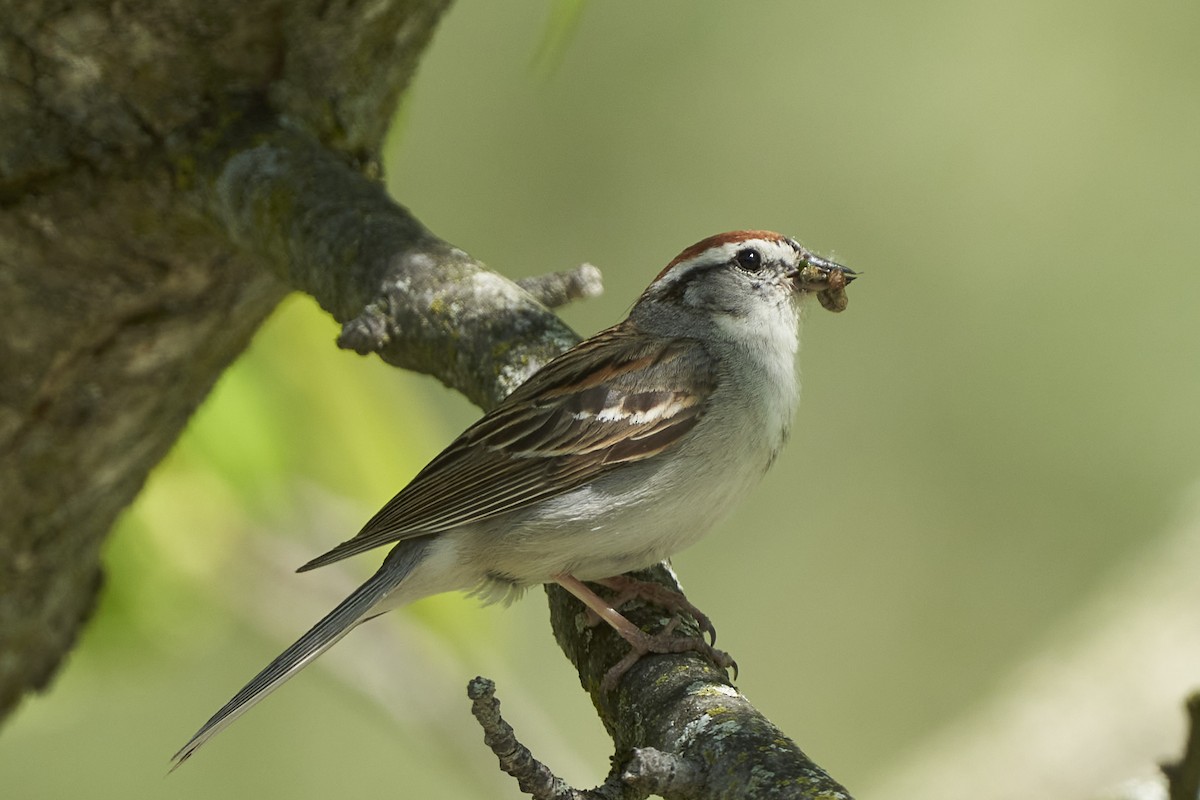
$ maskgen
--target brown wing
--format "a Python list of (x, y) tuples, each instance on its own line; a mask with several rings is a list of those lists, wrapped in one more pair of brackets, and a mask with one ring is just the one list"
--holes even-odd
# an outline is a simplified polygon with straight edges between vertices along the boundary
[(714, 360), (698, 341), (688, 340), (656, 341), (623, 324), (602, 332), (555, 359), (451, 443), (369, 521), (356, 536), (301, 567), (302, 572), (395, 541), (483, 520), (566, 492), (587, 483), (622, 464), (654, 457), (678, 443), (701, 419), (718, 378)]

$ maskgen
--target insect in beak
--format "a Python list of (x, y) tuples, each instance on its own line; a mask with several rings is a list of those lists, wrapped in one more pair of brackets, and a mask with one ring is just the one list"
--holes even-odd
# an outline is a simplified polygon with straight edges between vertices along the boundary
[(832, 312), (841, 312), (847, 307), (848, 299), (844, 288), (858, 277), (858, 273), (840, 264), (811, 255), (793, 278), (801, 291), (816, 291), (818, 300), (824, 308)]

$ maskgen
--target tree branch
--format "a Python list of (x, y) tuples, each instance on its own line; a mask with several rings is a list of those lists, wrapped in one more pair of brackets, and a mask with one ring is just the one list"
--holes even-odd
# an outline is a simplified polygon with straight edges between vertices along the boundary
[(557, 308), (576, 300), (597, 297), (602, 291), (601, 273), (595, 266), (585, 263), (572, 270), (551, 273), (544, 275), (521, 279), (516, 282), (519, 286), (548, 308)]
[(472, 713), (483, 729), (485, 742), (497, 757), (502, 770), (516, 779), (521, 790), (537, 800), (642, 800), (648, 793), (637, 791), (627, 784), (615, 770), (601, 787), (593, 790), (578, 790), (570, 786), (534, 757), (528, 749), (517, 740), (514, 730), (500, 715), (499, 702), (495, 697), (495, 684), (490, 680), (480, 676), (468, 682), (468, 695), (472, 702)]
[[(696, 653), (646, 656), (635, 664), (611, 694), (600, 689), (605, 672), (629, 650), (624, 642), (608, 625), (588, 626), (582, 605), (558, 585), (548, 585), (552, 623), (559, 645), (574, 664), (614, 742), (620, 761), (648, 748), (669, 754), (687, 765), (702, 765), (702, 778), (676, 776), (664, 784), (659, 773), (650, 773), (648, 790), (670, 798), (850, 798), (849, 792), (806, 756), (784, 733), (772, 724), (737, 691), (724, 672)], [(624, 615), (645, 630), (659, 629), (668, 621), (656, 607), (636, 604), (622, 608)], [(678, 592), (681, 588), (675, 575), (665, 564), (635, 574), (639, 579), (652, 580)], [(686, 620), (679, 633), (694, 637), (701, 632)], [(670, 785), (686, 784), (686, 791), (669, 791)]]
[(273, 120), (249, 118), (228, 131), (217, 149), (204, 188), (210, 211), (226, 226), (235, 241), (266, 258), (271, 269), (288, 284), (313, 296), (344, 327), (338, 344), (361, 353), (375, 352), (391, 365), (432, 375), (486, 409), (491, 407), (549, 359), (578, 341), (578, 337), (543, 305), (511, 281), (496, 275), (463, 251), (434, 236), (416, 218), (389, 197), (380, 183), (371, 181), (306, 134), (277, 125)]

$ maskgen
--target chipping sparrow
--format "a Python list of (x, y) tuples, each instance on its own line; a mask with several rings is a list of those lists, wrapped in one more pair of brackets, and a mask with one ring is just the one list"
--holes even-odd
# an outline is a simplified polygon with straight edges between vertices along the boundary
[[(684, 250), (650, 284), (624, 321), (595, 335), (552, 361), (451, 443), (353, 537), (300, 568), (306, 571), (382, 545), (396, 543), (376, 573), (254, 678), (194, 735), (174, 757), (177, 764), (363, 621), (426, 596), (453, 590), (473, 591), (487, 602), (512, 600), (531, 585), (559, 582), (634, 646), (621, 671), (643, 653), (701, 649), (724, 665), (730, 662), (702, 641), (646, 635), (581, 581), (638, 591), (635, 581), (613, 577), (658, 563), (698, 540), (767, 471), (787, 437), (799, 394), (795, 365), (802, 298), (814, 292), (831, 311), (845, 308), (844, 287), (856, 273), (815, 255), (783, 235), (763, 231), (741, 231), (710, 237)], [(712, 634), (709, 621), (679, 596), (660, 588), (650, 599), (689, 612)]]

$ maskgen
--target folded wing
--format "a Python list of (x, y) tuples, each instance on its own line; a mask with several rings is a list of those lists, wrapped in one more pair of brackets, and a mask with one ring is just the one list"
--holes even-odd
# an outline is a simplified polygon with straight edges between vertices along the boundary
[(586, 484), (621, 464), (652, 458), (679, 444), (701, 419), (719, 379), (715, 361), (697, 340), (654, 340), (627, 326), (615, 326), (555, 359), (456, 439), (373, 517), (356, 536), (302, 566), (303, 572), (392, 542), (476, 522), (550, 498)]

